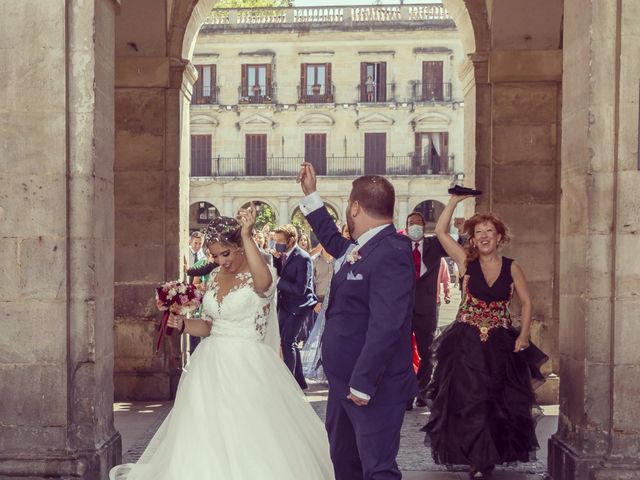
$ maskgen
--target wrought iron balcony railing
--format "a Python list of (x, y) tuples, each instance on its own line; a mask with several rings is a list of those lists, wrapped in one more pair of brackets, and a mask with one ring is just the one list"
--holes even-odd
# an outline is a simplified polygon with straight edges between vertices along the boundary
[(412, 93), (412, 101), (417, 102), (451, 102), (452, 98), (451, 91), (451, 83), (424, 83), (420, 81), (416, 81), (411, 85)]
[(299, 103), (307, 104), (316, 103), (331, 103), (335, 102), (335, 85), (306, 84), (308, 85), (298, 85), (298, 93)]
[(269, 104), (276, 103), (275, 96), (275, 85), (271, 85), (266, 85), (242, 86), (238, 87), (239, 104)]
[(204, 86), (201, 88), (197, 85), (192, 95), (191, 103), (195, 105), (203, 104), (214, 105), (218, 103), (219, 93), (219, 86)]
[[(323, 159), (312, 161), (319, 175), (323, 175), (331, 177), (356, 176), (370, 174), (413, 176), (420, 175), (436, 175), (447, 176), (453, 174), (453, 156), (443, 157), (434, 156), (427, 158), (418, 155), (392, 156), (373, 158), (366, 158), (362, 156), (338, 157), (327, 157)], [(192, 177), (229, 177), (262, 176), (294, 177), (298, 175), (300, 164), (306, 159), (302, 157), (269, 157), (261, 160), (251, 159), (244, 157), (214, 157), (211, 161), (210, 169), (192, 161)]]
[(359, 102), (362, 103), (377, 103), (394, 102), (396, 99), (396, 87), (395, 83), (387, 83), (384, 85), (379, 85), (363, 83), (357, 86)]

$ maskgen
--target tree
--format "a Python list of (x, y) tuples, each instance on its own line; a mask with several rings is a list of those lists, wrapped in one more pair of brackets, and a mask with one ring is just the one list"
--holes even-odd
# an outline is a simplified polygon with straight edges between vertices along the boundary
[(293, 6), (293, 0), (220, 0), (215, 6), (214, 10), (220, 8), (256, 8), (289, 7)]

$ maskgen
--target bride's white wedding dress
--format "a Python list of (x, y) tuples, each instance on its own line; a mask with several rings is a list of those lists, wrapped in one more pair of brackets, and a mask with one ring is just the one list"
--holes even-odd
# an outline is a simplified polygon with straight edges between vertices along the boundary
[(137, 464), (116, 466), (110, 473), (110, 480), (296, 480), (302, 478), (312, 480), (334, 479), (326, 430), (276, 351), (279, 340), (274, 298), (276, 278), (271, 268), (274, 280), (263, 298), (254, 292), (250, 274), (236, 274), (236, 284), (224, 298), (218, 299), (217, 270), (212, 273), (203, 302), (203, 314), (212, 321), (211, 334), (199, 344), (181, 378), (173, 408), (155, 435)]

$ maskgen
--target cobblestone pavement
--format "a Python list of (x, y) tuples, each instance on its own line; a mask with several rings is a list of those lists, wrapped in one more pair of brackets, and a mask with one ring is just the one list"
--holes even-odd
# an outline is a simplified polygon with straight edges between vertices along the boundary
[[(448, 472), (444, 467), (434, 464), (427, 448), (423, 445), (424, 435), (420, 430), (429, 416), (425, 408), (418, 408), (406, 413), (401, 436), (401, 446), (397, 461), (405, 474), (405, 480), (431, 480), (464, 479), (468, 478), (463, 466)], [(140, 457), (153, 435), (169, 412), (171, 406), (170, 402), (136, 402), (114, 404), (116, 426), (123, 438), (123, 462), (134, 462)], [(556, 407), (546, 409), (552, 414), (543, 418), (538, 425), (538, 436), (541, 446), (538, 461), (500, 468), (494, 473), (494, 480), (541, 480), (546, 478), (546, 444), (549, 437), (555, 431), (557, 420)], [(325, 384), (312, 384), (306, 394), (309, 401), (319, 416), (324, 419), (328, 389)]]
[[(418, 408), (406, 413), (401, 436), (401, 445), (398, 461), (405, 480), (444, 480), (469, 479), (464, 467), (455, 467), (451, 470), (433, 463), (429, 450), (423, 445), (424, 433), (420, 431), (428, 419), (428, 411), (424, 408)], [(141, 456), (150, 440), (172, 407), (170, 402), (114, 403), (116, 427), (123, 437), (123, 462), (134, 462)], [(536, 461), (498, 468), (493, 475), (493, 480), (542, 480), (548, 478), (546, 474), (547, 452), (547, 440), (557, 429), (557, 406), (544, 407), (545, 415), (538, 423), (537, 434), (541, 447)], [(307, 397), (317, 414), (324, 420), (328, 390), (326, 384), (310, 384), (310, 388), (306, 393)], [(452, 286), (451, 304), (443, 304), (440, 308), (439, 327), (443, 327), (454, 320), (460, 300), (460, 290)]]

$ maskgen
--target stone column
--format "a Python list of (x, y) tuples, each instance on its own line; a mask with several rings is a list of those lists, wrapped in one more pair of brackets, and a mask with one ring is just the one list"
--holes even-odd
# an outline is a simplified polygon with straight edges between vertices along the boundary
[(640, 221), (640, 199), (638, 161), (638, 83), (640, 68), (638, 57), (640, 4), (634, 1), (596, 1), (564, 0), (564, 87), (562, 143), (562, 189), (560, 253), (560, 420), (558, 432), (552, 437), (549, 447), (550, 472), (555, 480), (640, 480), (640, 409), (637, 404), (640, 393), (640, 334), (638, 286), (640, 282), (640, 265), (638, 261)]
[(408, 196), (403, 195), (398, 197), (398, 217), (395, 223), (396, 227), (400, 229), (404, 229), (406, 225), (406, 220), (409, 212), (408, 201)]
[[(473, 55), (476, 82), (474, 103), (469, 106), (476, 111), (476, 159), (475, 172), (476, 186), (485, 193), (477, 199), (477, 211), (492, 211), (500, 216), (510, 228), (515, 238), (513, 245), (505, 249), (504, 254), (514, 258), (522, 265), (528, 279), (534, 302), (532, 340), (551, 357), (543, 368), (548, 380), (536, 393), (541, 404), (557, 403), (558, 393), (557, 364), (558, 360), (557, 339), (557, 225), (559, 197), (559, 153), (558, 142), (560, 94), (562, 69), (562, 50), (505, 50)], [(515, 313), (520, 312), (516, 304)]]
[(155, 354), (154, 340), (160, 316), (155, 307), (154, 288), (162, 282), (182, 277), (182, 257), (187, 248), (188, 232), (188, 163), (185, 156), (189, 152), (181, 149), (181, 135), (188, 135), (188, 101), (195, 76), (184, 60), (166, 57), (116, 57), (116, 159), (115, 163), (116, 223), (115, 285), (116, 325), (115, 394), (117, 399), (168, 399), (173, 397), (179, 376), (180, 343), (176, 335), (167, 339), (159, 353)]
[(0, 21), (0, 60), (4, 68), (0, 99), (0, 185), (0, 279), (2, 286), (3, 339), (0, 360), (0, 478), (51, 479), (83, 478), (88, 480), (105, 478), (111, 465), (120, 460), (120, 438), (114, 428), (112, 407), (113, 395), (113, 190), (113, 39), (115, 8), (113, 0), (68, 1), (63, 9), (58, 2), (23, 1), (5, 3)]
[(290, 222), (289, 211), (289, 197), (278, 197), (279, 204), (278, 205), (279, 212), (277, 222), (281, 225), (286, 224)]
[(224, 200), (224, 211), (223, 215), (229, 217), (234, 217), (235, 213), (234, 211), (233, 204), (234, 198), (230, 196), (225, 195)]

